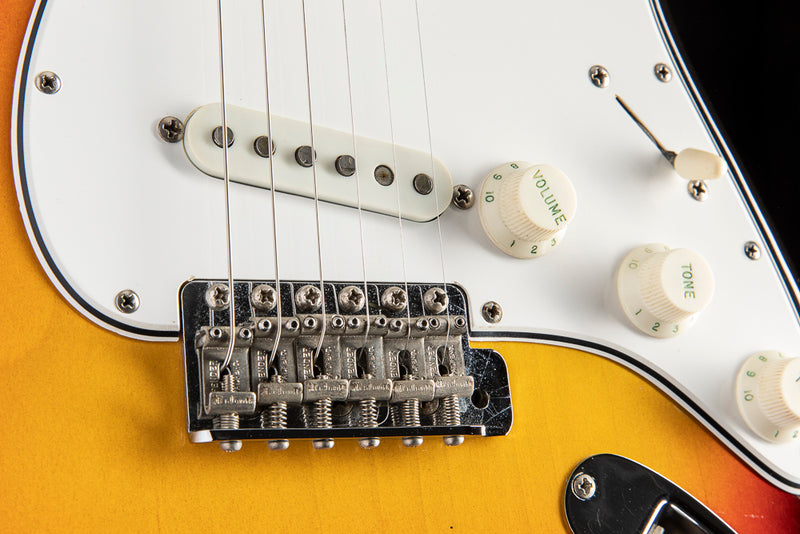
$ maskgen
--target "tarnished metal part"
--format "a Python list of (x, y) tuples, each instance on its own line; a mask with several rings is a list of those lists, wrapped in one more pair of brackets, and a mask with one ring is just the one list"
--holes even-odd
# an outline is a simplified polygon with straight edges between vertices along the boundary
[[(230, 290), (224, 282), (195, 280), (185, 284), (181, 294), (186, 361), (189, 428), (193, 441), (220, 441), (226, 450), (238, 450), (243, 439), (263, 439), (273, 451), (287, 449), (290, 439), (309, 438), (317, 449), (331, 448), (336, 437), (356, 437), (363, 448), (375, 448), (385, 436), (401, 437), (405, 446), (419, 446), (425, 436), (440, 435), (449, 446), (462, 443), (464, 435), (495, 435), (507, 433), (511, 423), (511, 408), (505, 364), (495, 351), (469, 348), (466, 299), (460, 287), (410, 284), (407, 292), (396, 284), (325, 283), (323, 295), (319, 285), (307, 282), (281, 282), (282, 316), (278, 325), (276, 285), (269, 281), (235, 283), (236, 331), (230, 332)], [(227, 367), (222, 370), (231, 336), (235, 344)], [(474, 405), (474, 391), (485, 403)], [(431, 302), (446, 303), (440, 312)]]

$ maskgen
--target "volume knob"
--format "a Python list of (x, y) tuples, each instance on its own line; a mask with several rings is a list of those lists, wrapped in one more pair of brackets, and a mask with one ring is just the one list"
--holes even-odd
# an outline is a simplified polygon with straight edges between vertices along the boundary
[(527, 259), (541, 256), (547, 253), (561, 241), (576, 211), (576, 196), (574, 187), (564, 173), (555, 167), (543, 164), (535, 165), (517, 160), (500, 166), (489, 173), (483, 184), (479, 201), (479, 214), (484, 229), (491, 240), (500, 250), (514, 257)]
[(706, 307), (712, 297), (714, 285), (713, 275), (706, 261), (697, 253), (688, 249), (672, 249), (662, 244), (651, 244), (634, 249), (626, 256), (619, 268), (617, 279), (618, 297), (623, 310), (630, 321), (641, 331), (655, 337), (664, 338), (677, 336), (692, 325), (701, 311)]
[(800, 358), (785, 358), (779, 351), (765, 351), (751, 355), (740, 369), (736, 384), (736, 392), (738, 408), (744, 419), (753, 431), (766, 440), (776, 442), (785, 442), (800, 438)]

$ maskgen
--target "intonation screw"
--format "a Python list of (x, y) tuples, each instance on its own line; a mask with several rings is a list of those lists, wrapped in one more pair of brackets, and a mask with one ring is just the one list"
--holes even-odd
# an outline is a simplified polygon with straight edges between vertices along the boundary
[[(445, 396), (442, 400), (441, 407), (442, 422), (444, 426), (456, 427), (461, 425), (460, 398), (455, 394)], [(443, 346), (437, 352), (437, 361), (444, 376), (453, 376), (452, 361), (449, 357), (447, 346)], [(454, 446), (461, 445), (464, 441), (464, 435), (448, 435), (443, 437), (444, 443), (448, 446)]]
[[(213, 422), (214, 429), (225, 430), (234, 430), (239, 429), (239, 415), (235, 411), (227, 414), (222, 414), (214, 417)], [(238, 379), (234, 377), (230, 372), (222, 378), (221, 388), (223, 392), (234, 392), (238, 390)], [(243, 443), (239, 440), (227, 440), (219, 442), (220, 448), (226, 452), (234, 452), (240, 450)]]
[(664, 83), (669, 82), (672, 78), (672, 73), (669, 67), (664, 63), (659, 63), (654, 66), (654, 73), (658, 80)]
[(468, 209), (474, 205), (475, 197), (474, 193), (470, 187), (464, 184), (459, 184), (455, 186), (454, 185), (452, 201), (454, 206), (463, 210)]
[(135, 312), (138, 308), (140, 303), (138, 295), (133, 291), (129, 289), (125, 289), (118, 293), (115, 298), (115, 302), (117, 309), (123, 313), (129, 314)]
[[(313, 403), (312, 423), (314, 428), (332, 428), (333, 424), (332, 413), (332, 399), (328, 397), (317, 400)], [(332, 438), (323, 438), (319, 439), (313, 439), (312, 444), (313, 448), (318, 450), (334, 448), (334, 441)], [(325, 374), (321, 374), (318, 379), (325, 380), (330, 378)]]
[(688, 191), (690, 195), (693, 198), (698, 201), (703, 201), (707, 199), (708, 195), (708, 188), (706, 183), (702, 180), (694, 180), (688, 182)]
[(277, 301), (276, 290), (271, 286), (267, 284), (259, 284), (252, 290), (251, 297), (251, 302), (253, 307), (261, 311), (270, 311), (276, 307)]
[(381, 300), (382, 307), (393, 312), (399, 312), (404, 310), (407, 305), (407, 296), (405, 292), (402, 288), (395, 286), (391, 286), (382, 293)]
[(582, 501), (590, 500), (595, 495), (596, 489), (596, 483), (593, 477), (584, 473), (578, 473), (571, 482), (571, 490), (575, 497)]
[[(288, 407), (286, 401), (280, 401), (269, 405), (267, 409), (260, 416), (261, 427), (265, 429), (284, 429), (287, 427), (288, 415)], [(284, 450), (288, 448), (290, 443), (287, 439), (274, 439), (267, 442), (269, 450)], [(270, 382), (281, 383), (285, 381), (283, 376), (279, 374), (275, 374), (270, 378)]]
[(603, 66), (599, 65), (593, 65), (589, 70), (589, 77), (591, 81), (596, 87), (600, 88), (604, 88), (608, 86), (610, 76), (608, 71)]
[[(223, 144), (223, 135), (221, 126), (217, 126), (212, 132), (212, 141), (217, 147), (222, 148)], [(232, 146), (234, 142), (234, 134), (231, 128), (227, 128), (227, 141), (228, 147)]]
[(346, 313), (353, 313), (361, 311), (364, 307), (365, 303), (365, 296), (363, 290), (356, 286), (347, 286), (339, 292), (339, 304), (342, 311)]
[(227, 285), (220, 283), (214, 283), (205, 291), (205, 300), (207, 305), (214, 310), (222, 310), (228, 307), (230, 302), (230, 291)]
[(744, 246), (744, 251), (747, 257), (752, 260), (758, 260), (761, 256), (761, 250), (759, 246), (756, 242), (752, 241), (747, 241)]
[(182, 141), (184, 134), (184, 125), (182, 121), (176, 117), (172, 116), (165, 116), (159, 121), (157, 129), (158, 133), (162, 140), (169, 143), (176, 143)]
[(43, 71), (36, 76), (35, 81), (35, 85), (38, 90), (45, 94), (55, 94), (60, 90), (61, 84), (60, 76), (50, 71)]
[(494, 324), (500, 322), (503, 316), (503, 312), (502, 308), (499, 303), (493, 301), (489, 301), (484, 304), (482, 308), (482, 315), (485, 320), (490, 323)]
[(425, 292), (423, 296), (423, 301), (425, 309), (430, 313), (437, 314), (444, 312), (447, 308), (449, 299), (447, 295), (443, 289), (438, 287), (432, 287)]
[(322, 294), (319, 287), (312, 285), (304, 285), (296, 292), (295, 299), (298, 311), (306, 313), (318, 310), (322, 303)]

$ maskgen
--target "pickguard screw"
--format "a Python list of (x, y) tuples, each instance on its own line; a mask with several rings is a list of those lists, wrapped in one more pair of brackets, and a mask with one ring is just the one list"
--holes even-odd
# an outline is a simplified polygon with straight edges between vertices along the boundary
[(230, 300), (230, 292), (227, 285), (220, 283), (214, 283), (206, 290), (205, 295), (206, 304), (213, 310), (222, 310), (228, 307)]
[(61, 84), (60, 76), (50, 71), (43, 71), (36, 76), (35, 81), (35, 85), (38, 90), (45, 94), (55, 94), (60, 90)]
[(596, 489), (596, 483), (593, 477), (584, 473), (578, 473), (571, 482), (571, 490), (575, 497), (582, 501), (590, 500), (595, 495)]
[(430, 176), (424, 173), (419, 173), (414, 177), (413, 182), (413, 187), (419, 194), (423, 195), (427, 195), (431, 193), (433, 189), (433, 182)]
[(339, 305), (343, 312), (348, 313), (353, 313), (361, 311), (364, 307), (366, 298), (362, 289), (356, 286), (347, 286), (339, 292)]
[(138, 295), (133, 291), (129, 289), (125, 289), (118, 293), (115, 298), (115, 302), (117, 309), (123, 313), (129, 314), (135, 312), (139, 307), (140, 303)]
[[(270, 142), (269, 137), (263, 135), (257, 137), (254, 141), (254, 150), (256, 154), (263, 158), (269, 158), (271, 154), (275, 154), (276, 150), (276, 146), (274, 142)], [(271, 144), (271, 152), (269, 148)]]
[(182, 141), (184, 134), (184, 125), (182, 121), (176, 117), (172, 116), (164, 116), (159, 122), (157, 129), (161, 139), (169, 143), (176, 143)]
[(270, 311), (276, 307), (277, 301), (276, 290), (271, 286), (267, 284), (260, 284), (254, 288), (251, 294), (251, 304), (257, 309), (261, 311)]
[[(222, 148), (223, 144), (222, 133), (222, 126), (217, 126), (212, 132), (212, 141), (217, 147)], [(231, 128), (227, 128), (227, 141), (228, 147), (232, 146), (234, 142), (234, 134)]]
[(747, 241), (744, 246), (744, 251), (747, 257), (752, 260), (758, 260), (761, 256), (761, 250), (759, 246), (756, 242), (752, 241)]
[(429, 313), (438, 314), (446, 310), (449, 300), (447, 295), (443, 289), (438, 287), (432, 287), (425, 292), (423, 296), (423, 301), (425, 308)]
[(381, 300), (382, 307), (393, 312), (399, 312), (404, 310), (407, 305), (407, 296), (405, 292), (402, 288), (395, 286), (391, 286), (382, 293)]
[(322, 303), (322, 294), (319, 287), (311, 285), (304, 285), (296, 292), (295, 299), (298, 310), (302, 312), (310, 312), (318, 310)]
[(391, 168), (386, 165), (378, 165), (374, 171), (374, 178), (380, 185), (384, 186), (388, 186), (392, 184), (394, 180), (394, 173)]
[(709, 193), (707, 184), (702, 180), (693, 180), (688, 183), (688, 192), (695, 200), (699, 201), (703, 201), (707, 199)]
[(654, 68), (654, 73), (658, 80), (664, 83), (669, 82), (672, 78), (672, 73), (669, 67), (664, 63), (657, 63)]
[(460, 209), (464, 210), (468, 209), (474, 205), (475, 197), (474, 193), (470, 187), (464, 184), (459, 184), (455, 186), (454, 185), (452, 201), (454, 206)]
[(493, 301), (489, 301), (484, 304), (482, 308), (482, 315), (485, 320), (490, 323), (499, 323), (503, 316), (503, 312), (502, 308), (499, 303)]
[(335, 159), (334, 165), (336, 170), (341, 176), (348, 177), (352, 176), (356, 170), (356, 163), (354, 157), (349, 155), (340, 155)]
[(609, 72), (603, 66), (599, 65), (593, 65), (589, 70), (589, 77), (591, 81), (596, 87), (600, 88), (604, 88), (608, 86), (610, 77)]

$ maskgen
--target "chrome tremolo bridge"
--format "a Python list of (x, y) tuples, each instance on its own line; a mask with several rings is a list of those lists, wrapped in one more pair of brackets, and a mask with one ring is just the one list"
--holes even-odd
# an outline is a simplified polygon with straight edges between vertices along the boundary
[(243, 440), (264, 440), (275, 450), (287, 448), (291, 439), (311, 439), (315, 448), (331, 448), (335, 438), (358, 438), (362, 448), (375, 448), (383, 437), (401, 437), (406, 446), (418, 446), (426, 436), (442, 436), (447, 445), (459, 445), (467, 435), (489, 436), (507, 434), (513, 421), (506, 363), (496, 351), (469, 347), (466, 293), (454, 285), (409, 284), (407, 294), (404, 284), (374, 284), (352, 283), (324, 283), (324, 298), (315, 282), (281, 282), (281, 318), (277, 311), (277, 293), (274, 282), (243, 281), (234, 283), (235, 325), (233, 350), (228, 365), (223, 368), (230, 342), (230, 292), (224, 281), (197, 280), (185, 283), (180, 294), (187, 391), (188, 429), (193, 442), (219, 441), (225, 451), (239, 450)]

